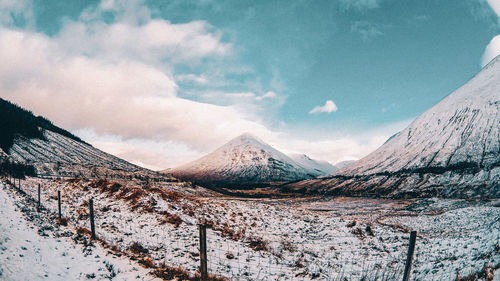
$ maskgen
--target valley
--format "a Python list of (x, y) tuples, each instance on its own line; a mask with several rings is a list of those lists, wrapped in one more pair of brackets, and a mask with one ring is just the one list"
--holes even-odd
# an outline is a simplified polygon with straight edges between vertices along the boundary
[[(223, 196), (207, 189), (182, 182), (151, 182), (78, 178), (70, 179), (49, 179), (28, 178), (21, 181), (21, 192), (6, 183), (2, 189), (20, 208), (25, 218), (31, 218), (29, 223), (47, 236), (57, 235), (42, 225), (56, 225), (72, 236), (77, 234), (82, 241), (89, 241), (88, 199), (94, 198), (97, 239), (109, 252), (128, 257), (142, 264), (150, 273), (151, 278), (174, 275), (175, 269), (181, 268), (184, 275), (194, 279), (199, 267), (199, 245), (198, 224), (207, 224), (208, 269), (211, 274), (232, 280), (347, 280), (393, 280), (401, 278), (407, 251), (410, 230), (416, 230), (418, 234), (411, 280), (449, 280), (484, 272), (492, 272), (500, 266), (500, 200), (426, 199), (393, 200), (339, 197), (335, 198), (319, 197), (272, 199), (248, 199)], [(57, 190), (62, 192), (62, 210), (67, 226), (57, 224)], [(40, 183), (41, 188), (43, 216), (36, 209), (37, 187)]]

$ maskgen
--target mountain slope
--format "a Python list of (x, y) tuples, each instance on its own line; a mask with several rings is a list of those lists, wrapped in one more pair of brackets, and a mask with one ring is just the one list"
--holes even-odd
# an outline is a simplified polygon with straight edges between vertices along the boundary
[(34, 116), (32, 112), (24, 109), (19, 106), (8, 101), (0, 98), (0, 126), (1, 130), (0, 139), (0, 149), (7, 152), (14, 143), (14, 139), (18, 134), (30, 138), (36, 138), (43, 139), (44, 137), (42, 130), (45, 129), (50, 130), (64, 136), (79, 142), (84, 143), (83, 141), (69, 132), (55, 126), (48, 120), (40, 116)]
[(243, 134), (224, 145), (213, 152), (199, 159), (176, 168), (166, 171), (165, 172), (181, 179), (193, 181), (202, 184), (207, 184), (223, 186), (240, 186), (250, 187), (264, 185), (274, 182), (280, 182), (300, 180), (315, 177), (317, 173), (309, 171), (296, 162), (288, 156), (253, 136), (249, 134)]
[(468, 82), (425, 112), (406, 128), (391, 138), (377, 150), (364, 158), (347, 167), (336, 172), (331, 178), (319, 181), (302, 182), (291, 188), (332, 193), (346, 193), (363, 195), (418, 196), (428, 196), (439, 195), (457, 197), (482, 196), (500, 197), (500, 57), (497, 57)]
[(338, 170), (339, 170), (351, 165), (357, 161), (355, 160), (347, 160), (339, 162), (334, 165), (337, 169)]
[(29, 111), (0, 98), (0, 106), (4, 111), (0, 114), (3, 119), (0, 123), (0, 130), (2, 137), (2, 145), (0, 149), (0, 161), (8, 160), (20, 163), (29, 164), (34, 166), (38, 174), (63, 175), (77, 175), (94, 176), (114, 171), (148, 171), (126, 161), (95, 148), (68, 132), (54, 125), (43, 117), (35, 116)]
[(317, 176), (323, 175), (334, 172), (335, 171), (339, 169), (335, 166), (326, 161), (315, 160), (304, 154), (290, 154), (289, 157), (291, 158), (297, 163), (301, 166), (309, 171), (309, 173), (313, 174), (317, 174)]

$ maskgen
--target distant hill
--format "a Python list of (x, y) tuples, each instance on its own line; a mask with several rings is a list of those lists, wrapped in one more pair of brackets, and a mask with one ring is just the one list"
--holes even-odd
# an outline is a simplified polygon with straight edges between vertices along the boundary
[(311, 172), (308, 173), (315, 174), (317, 175), (315, 176), (319, 176), (331, 173), (339, 169), (335, 166), (326, 161), (316, 160), (315, 160), (304, 154), (289, 154), (290, 159), (291, 158), (301, 166), (305, 168)]
[(482, 69), (475, 77), (425, 112), (406, 128), (391, 138), (373, 153), (325, 178), (305, 181), (292, 184), (286, 187), (287, 189), (315, 193), (359, 195), (367, 196), (416, 197), (438, 196), (453, 197), (500, 197), (500, 55)]
[(1, 131), (0, 138), (0, 148), (6, 153), (13, 145), (15, 136), (21, 136), (30, 139), (36, 138), (42, 140), (46, 139), (43, 133), (43, 130), (49, 130), (81, 143), (85, 143), (81, 139), (77, 137), (65, 130), (55, 126), (48, 120), (40, 116), (34, 116), (32, 112), (24, 109), (19, 106), (1, 98), (0, 99), (0, 127)]
[(75, 175), (97, 175), (121, 171), (149, 171), (95, 148), (69, 132), (54, 125), (48, 120), (40, 116), (34, 116), (33, 113), (3, 99), (0, 99), (0, 158), (4, 162), (33, 165), (38, 174)]
[(293, 181), (304, 179), (313, 178), (326, 172), (316, 169), (317, 167), (312, 168), (311, 165), (322, 166), (322, 169), (328, 166), (324, 163), (316, 162), (310, 158), (306, 161), (301, 164), (290, 157), (272, 147), (256, 137), (249, 134), (243, 134), (224, 145), (213, 152), (199, 159), (176, 168), (165, 171), (164, 172), (170, 174), (183, 180), (193, 181), (200, 184), (211, 185), (225, 187), (250, 187), (263, 186), (271, 183)]

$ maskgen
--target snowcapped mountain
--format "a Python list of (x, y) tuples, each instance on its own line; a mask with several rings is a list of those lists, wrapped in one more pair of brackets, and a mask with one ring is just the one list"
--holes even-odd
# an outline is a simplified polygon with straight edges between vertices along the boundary
[(357, 161), (358, 160), (347, 160), (339, 162), (334, 165), (337, 169), (338, 170), (345, 168), (345, 167), (349, 166)]
[(291, 158), (297, 163), (304, 168), (310, 171), (311, 174), (317, 174), (317, 176), (323, 175), (334, 172), (335, 171), (339, 169), (335, 166), (326, 161), (316, 160), (312, 159), (308, 156), (304, 154), (289, 154), (290, 159)]
[(37, 174), (60, 175), (72, 176), (76, 175), (95, 176), (108, 173), (149, 171), (95, 148), (68, 132), (54, 125), (43, 117), (34, 116), (31, 112), (0, 98), (0, 133), (0, 162), (7, 160), (34, 166)]
[(250, 187), (255, 186), (265, 185), (272, 182), (281, 182), (292, 181), (316, 177), (321, 172), (315, 169), (309, 169), (310, 165), (323, 166), (327, 165), (310, 160), (304, 161), (308, 165), (305, 167), (295, 161), (290, 157), (272, 147), (256, 137), (249, 134), (244, 134), (227, 143), (213, 152), (199, 159), (176, 168), (164, 172), (184, 180), (189, 180), (194, 182), (224, 186), (246, 186)]
[(19, 136), (15, 139), (13, 144), (8, 153), (10, 158), (17, 162), (27, 163), (35, 166), (38, 174), (72, 174), (72, 170), (79, 173), (88, 170), (95, 170), (95, 174), (100, 174), (98, 170), (105, 169), (117, 171), (117, 170), (128, 171), (142, 171), (143, 169), (124, 160), (104, 152), (88, 144), (77, 141), (48, 130), (43, 130), (44, 139), (39, 139), (35, 138), (31, 139)]
[(364, 158), (345, 168), (338, 171), (329, 179), (305, 182), (297, 184), (292, 188), (331, 193), (346, 193), (400, 196), (430, 196), (439, 195), (453, 197), (483, 196), (500, 197), (500, 55), (468, 82), (425, 112), (406, 128), (392, 137), (378, 149)]

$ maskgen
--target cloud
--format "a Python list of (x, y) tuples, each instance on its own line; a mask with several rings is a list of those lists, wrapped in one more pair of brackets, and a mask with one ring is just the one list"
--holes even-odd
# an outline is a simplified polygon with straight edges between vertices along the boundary
[(359, 10), (374, 9), (379, 7), (380, 1), (381, 0), (340, 0), (340, 2), (339, 2), (343, 8), (348, 9), (354, 9), (352, 8)]
[(31, 1), (27, 0), (0, 0), (0, 24), (3, 25), (8, 26), (33, 27), (34, 23), (34, 19), (32, 5)]
[(358, 33), (361, 37), (364, 42), (368, 42), (376, 38), (384, 35), (384, 34), (379, 28), (376, 24), (368, 22), (369, 21), (356, 21), (351, 24), (351, 32)]
[(486, 65), (493, 59), (497, 56), (500, 55), (500, 35), (496, 35), (490, 42), (486, 47), (482, 57), (482, 61), (481, 65), (484, 67)]
[(500, 16), (500, 1), (496, 0), (487, 0), (488, 3), (493, 10), (497, 15), (499, 18)]
[(202, 75), (188, 74), (183, 74), (179, 75), (176, 75), (176, 80), (184, 83), (189, 82), (201, 85), (204, 85), (209, 83), (209, 79), (203, 74)]
[[(13, 20), (0, 20), (0, 84), (0, 96), (16, 103), (50, 119), (57, 125), (70, 130), (99, 148), (137, 164), (154, 169), (173, 167), (196, 158), (212, 150), (238, 135), (248, 131), (266, 140), (270, 140), (279, 147), (306, 153), (331, 162), (360, 157), (374, 149), (390, 135), (377, 132), (364, 138), (339, 137), (318, 141), (271, 130), (266, 120), (285, 102), (286, 97), (282, 92), (285, 88), (277, 72), (273, 74), (273, 86), (269, 89), (253, 85), (241, 91), (210, 90), (213, 83), (223, 84), (224, 75), (206, 71), (197, 67), (198, 73), (190, 73), (185, 66), (199, 66), (210, 60), (217, 62), (234, 56), (232, 42), (224, 42), (222, 33), (203, 20), (178, 24), (152, 17), (153, 12), (140, 1), (120, 1), (106, 0), (84, 11), (77, 20), (64, 19), (61, 30), (51, 37), (27, 27), (12, 27)], [(13, 6), (14, 1), (0, 0), (0, 7), (6, 7), (23, 17), (30, 18), (30, 3), (19, 7)], [(333, 112), (338, 108), (330, 99), (322, 106), (314, 108), (310, 113)], [(199, 91), (187, 100), (184, 83), (196, 84)], [(178, 74), (175, 67), (180, 65), (188, 73)], [(248, 71), (246, 67), (240, 65), (241, 71)]]
[(113, 62), (118, 62), (124, 58), (155, 64), (163, 64), (167, 61), (172, 63), (195, 62), (200, 59), (213, 56), (225, 56), (231, 52), (231, 44), (220, 42), (221, 33), (210, 31), (212, 27), (203, 21), (196, 21), (183, 24), (172, 24), (167, 21), (159, 19), (153, 19), (142, 25), (134, 25), (124, 22), (119, 22), (108, 24), (101, 21), (79, 22), (67, 22), (55, 38), (65, 52), (69, 55), (83, 54)]
[(313, 109), (309, 111), (309, 115), (310, 114), (329, 113), (336, 112), (338, 109), (337, 105), (331, 100), (327, 100), (324, 106), (317, 106), (313, 108)]
[[(486, 65), (493, 59), (497, 56), (500, 55), (500, 35), (497, 35), (492, 39), (486, 47), (481, 60), (481, 66), (483, 67)], [(496, 14), (499, 18), (499, 24), (500, 22), (500, 1), (496, 0), (487, 0), (487, 2), (491, 8)]]
[[(221, 42), (219, 32), (211, 30), (208, 24), (199, 21), (182, 24), (172, 24), (167, 21), (150, 19), (147, 10), (140, 19), (119, 14), (117, 22), (107, 23), (95, 17), (95, 12), (89, 11), (77, 21), (66, 21), (60, 32), (51, 37), (39, 32), (0, 27), (0, 92), (2, 96), (49, 118), (62, 127), (72, 130), (92, 129), (97, 135), (113, 135), (122, 140), (138, 139), (160, 141), (173, 141), (187, 145), (193, 150), (204, 151), (219, 143), (246, 131), (261, 135), (271, 134), (270, 130), (256, 120), (252, 120), (232, 104), (218, 105), (185, 99), (177, 95), (179, 88), (172, 70), (176, 64), (191, 63), (220, 56), (230, 56), (231, 44)], [(117, 1), (101, 2), (100, 9), (121, 9)]]
[(369, 154), (379, 147), (391, 136), (408, 126), (414, 119), (408, 119), (372, 128), (365, 131), (361, 134), (351, 135), (345, 132), (341, 133), (338, 132), (331, 135), (323, 132), (320, 137), (314, 133), (304, 136), (282, 135), (275, 139), (265, 139), (278, 149), (286, 153), (303, 153), (315, 159), (328, 161), (333, 164), (347, 160), (357, 160)]
[(260, 100), (271, 99), (278, 98), (279, 95), (272, 91), (269, 91), (263, 94), (264, 95), (258, 96), (256, 98), (256, 100)]

